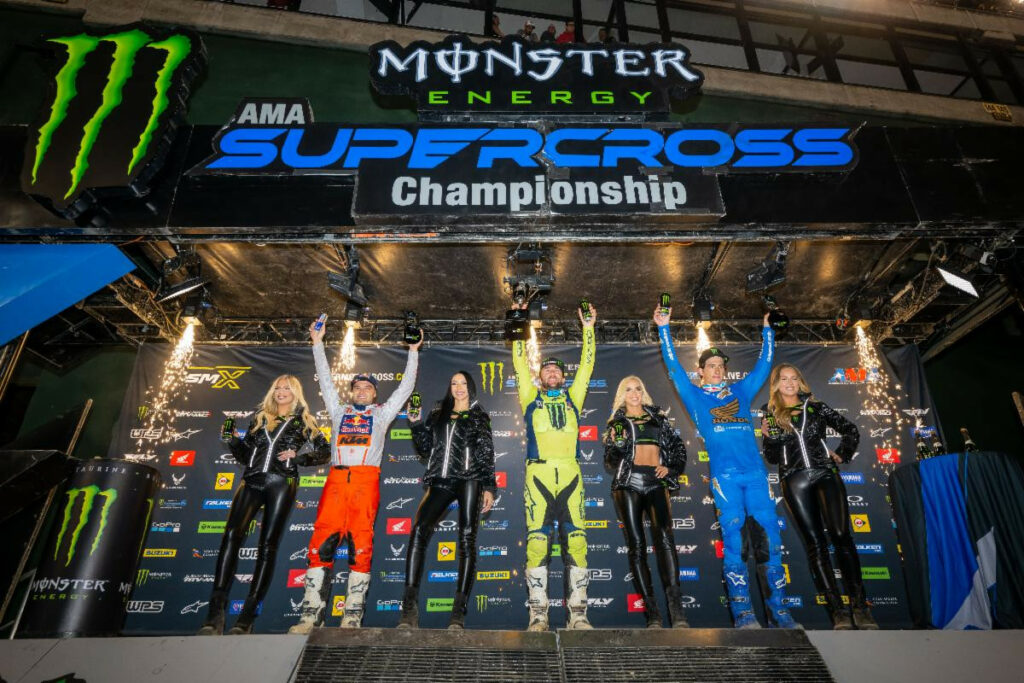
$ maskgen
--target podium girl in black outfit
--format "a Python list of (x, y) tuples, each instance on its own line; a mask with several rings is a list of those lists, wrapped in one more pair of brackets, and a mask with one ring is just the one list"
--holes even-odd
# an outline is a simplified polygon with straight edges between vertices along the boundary
[[(783, 496), (805, 548), (816, 589), (823, 594), (834, 630), (877, 629), (865, 596), (859, 560), (851, 532), (846, 490), (836, 464), (850, 462), (859, 442), (859, 433), (855, 425), (825, 403), (816, 400), (799, 370), (794, 365), (780, 364), (772, 370), (769, 381), (770, 401), (763, 408), (762, 431), (765, 460), (779, 466), (779, 477)], [(843, 583), (850, 602), (849, 608), (844, 605), (836, 582), (829, 550), (830, 541), (834, 548)], [(834, 452), (826, 444), (827, 426), (833, 428), (842, 438)]]
[(238, 553), (250, 524), (260, 508), (264, 508), (256, 562), (249, 593), (236, 623), (229, 633), (233, 635), (250, 633), (260, 603), (269, 589), (278, 545), (295, 499), (298, 483), (298, 466), (316, 466), (326, 463), (330, 456), (330, 446), (318, 427), (305, 401), (300, 381), (293, 375), (282, 375), (273, 382), (243, 438), (234, 433), (224, 439), (234, 458), (245, 467), (242, 484), (234, 494), (220, 548), (208, 616), (198, 635), (221, 635), (225, 624), (225, 610), (238, 559)]

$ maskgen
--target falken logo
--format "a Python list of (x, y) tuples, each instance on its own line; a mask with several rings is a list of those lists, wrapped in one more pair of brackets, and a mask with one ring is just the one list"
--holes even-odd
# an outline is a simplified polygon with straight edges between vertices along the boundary
[[(94, 188), (129, 187), (138, 196), (146, 195), (155, 164), (166, 152), (178, 119), (182, 116), (192, 82), (205, 66), (205, 51), (197, 34), (159, 31), (139, 24), (96, 36), (88, 33), (47, 39), (44, 44), (61, 52), (66, 57), (53, 79), (53, 97), (46, 117), (27, 140), (22, 181), (25, 192), (47, 198), (60, 212), (75, 204), (81, 194)], [(104, 153), (98, 158), (91, 156), (98, 144)]]
[(250, 370), (252, 366), (225, 366), (193, 366), (188, 368), (189, 371), (213, 371), (211, 372), (188, 372), (185, 381), (189, 384), (208, 384), (214, 389), (227, 389), (237, 390), (241, 388), (236, 380)]
[[(89, 546), (89, 556), (95, 552), (101, 541), (107, 524), (109, 513), (118, 495), (115, 489), (100, 490), (95, 484), (80, 488), (71, 488), (66, 493), (67, 499), (60, 528), (55, 545), (54, 556), (55, 561), (59, 559), (64, 538), (69, 538), (65, 554), (64, 566), (69, 566), (76, 552), (83, 531), (90, 520), (96, 497), (104, 499), (99, 508), (92, 542)], [(81, 497), (81, 503), (76, 516), (74, 513), (78, 498)], [(152, 510), (152, 499), (148, 499), (149, 509)], [(76, 520), (72, 528), (72, 519)]]
[(499, 361), (497, 362), (479, 362), (478, 365), (480, 369), (481, 377), (481, 389), (490, 395), (494, 395), (496, 391), (501, 390), (504, 373), (504, 363)]

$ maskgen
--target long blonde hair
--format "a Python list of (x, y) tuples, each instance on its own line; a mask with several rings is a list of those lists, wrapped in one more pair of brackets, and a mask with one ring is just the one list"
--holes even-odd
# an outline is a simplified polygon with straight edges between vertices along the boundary
[(770, 396), (768, 404), (768, 410), (774, 417), (779, 428), (792, 432), (793, 430), (790, 407), (786, 406), (784, 401), (778, 389), (779, 378), (783, 369), (790, 369), (796, 373), (800, 392), (808, 394), (809, 400), (813, 398), (810, 388), (799, 369), (792, 364), (782, 363), (772, 369), (769, 380)]
[(319, 428), (306, 402), (300, 380), (293, 375), (285, 374), (275, 378), (262, 401), (260, 409), (254, 417), (255, 428), (260, 429), (266, 427), (270, 417), (278, 417), (278, 406), (274, 398), (275, 391), (279, 382), (286, 381), (293, 394), (294, 400), (292, 407), (295, 414), (301, 411), (302, 420), (305, 427), (307, 438)]
[(626, 383), (632, 381), (636, 382), (640, 387), (642, 394), (642, 404), (648, 406), (654, 406), (654, 401), (647, 391), (643, 381), (637, 376), (631, 375), (623, 378), (618, 385), (614, 398), (611, 414), (613, 417), (620, 408), (624, 409), (625, 403)]

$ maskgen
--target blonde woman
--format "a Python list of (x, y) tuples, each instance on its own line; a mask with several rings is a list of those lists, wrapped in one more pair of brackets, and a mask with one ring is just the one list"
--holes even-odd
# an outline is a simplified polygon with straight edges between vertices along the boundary
[(643, 597), (648, 628), (662, 628), (662, 623), (647, 561), (643, 516), (647, 514), (662, 584), (665, 591), (672, 628), (688, 627), (681, 600), (678, 561), (672, 530), (673, 524), (669, 492), (679, 488), (678, 479), (685, 469), (687, 454), (682, 440), (665, 415), (654, 403), (639, 377), (629, 376), (619, 382), (613, 404), (613, 410), (604, 439), (605, 465), (612, 477), (612, 495), (628, 546), (628, 557), (635, 590)]
[(225, 441), (235, 459), (245, 467), (243, 482), (233, 497), (217, 561), (215, 580), (206, 621), (200, 630), (199, 635), (221, 635), (224, 627), (227, 598), (234, 578), (239, 550), (249, 525), (261, 507), (265, 507), (260, 534), (257, 558), (249, 593), (236, 623), (230, 631), (232, 635), (251, 633), (258, 606), (270, 586), (277, 548), (295, 499), (298, 482), (298, 466), (314, 466), (326, 463), (330, 456), (330, 447), (308, 409), (299, 380), (293, 375), (282, 375), (273, 382), (243, 438), (234, 433)]
[[(866, 601), (858, 556), (851, 533), (846, 491), (836, 464), (849, 462), (859, 442), (859, 433), (855, 425), (825, 403), (816, 400), (799, 370), (791, 364), (780, 364), (773, 369), (769, 379), (770, 401), (763, 408), (762, 430), (765, 460), (778, 465), (780, 483), (785, 501), (805, 548), (816, 588), (823, 595), (834, 629), (878, 629)], [(837, 585), (829, 550), (831, 541), (850, 602), (850, 609), (843, 604)], [(834, 429), (842, 437), (834, 452), (826, 445), (827, 427)]]

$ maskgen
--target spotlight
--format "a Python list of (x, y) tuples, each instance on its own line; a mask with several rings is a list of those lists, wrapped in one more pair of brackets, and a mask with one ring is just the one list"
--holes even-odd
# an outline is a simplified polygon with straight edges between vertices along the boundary
[(343, 274), (332, 272), (328, 272), (328, 286), (338, 292), (350, 302), (355, 304), (360, 307), (365, 306), (368, 302), (362, 286), (356, 281), (357, 273), (353, 274)]
[(942, 266), (937, 266), (936, 270), (946, 283), (961, 291), (966, 293), (976, 298), (980, 296), (976, 288), (969, 278), (958, 272)]
[(765, 291), (782, 283), (786, 280), (786, 261), (788, 254), (789, 246), (787, 242), (778, 241), (766, 259), (759, 264), (756, 268), (747, 274), (747, 292), (752, 293)]
[(203, 319), (213, 307), (209, 300), (207, 292), (205, 290), (189, 296), (185, 301), (182, 307), (181, 319), (184, 323), (199, 326), (203, 326)]
[(528, 318), (536, 323), (540, 321), (543, 313), (548, 309), (548, 305), (545, 299), (538, 297), (529, 303), (528, 310)]
[(157, 303), (163, 303), (184, 295), (208, 284), (210, 279), (202, 276), (198, 275), (187, 279), (178, 284), (168, 287), (162, 289), (157, 299)]
[(343, 317), (345, 326), (349, 328), (360, 328), (364, 315), (364, 310), (362, 306), (351, 300), (346, 303), (345, 313)]
[(695, 294), (692, 303), (694, 319), (697, 321), (699, 327), (706, 327), (710, 325), (712, 313), (715, 307), (708, 293), (702, 291)]

